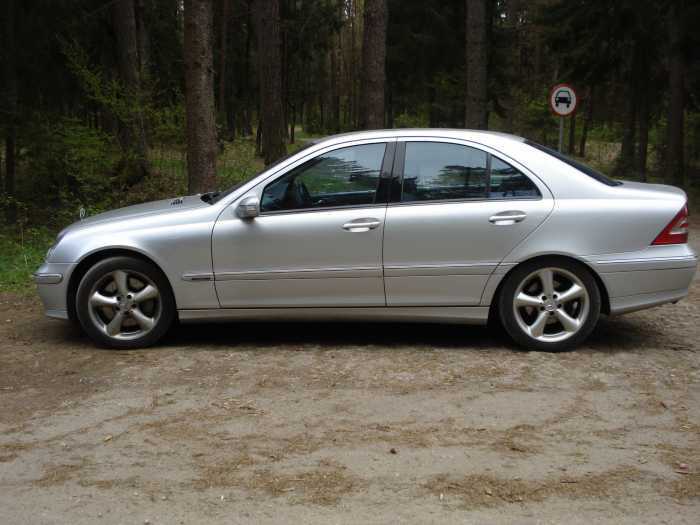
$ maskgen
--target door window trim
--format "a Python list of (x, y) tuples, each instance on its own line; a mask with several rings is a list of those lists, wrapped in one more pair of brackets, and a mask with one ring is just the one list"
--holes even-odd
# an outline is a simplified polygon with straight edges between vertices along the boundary
[[(496, 155), (482, 145), (456, 139), (447, 139), (440, 137), (431, 137), (419, 138), (408, 137), (397, 139), (396, 150), (396, 157), (392, 174), (392, 180), (396, 180), (397, 184), (392, 186), (392, 190), (388, 206), (404, 206), (480, 202), (538, 201), (546, 198), (542, 188), (535, 180), (544, 185), (541, 181), (525, 172), (522, 168), (517, 166), (510, 160), (503, 160), (509, 156), (498, 153)], [(486, 187), (487, 191), (485, 197), (472, 197), (453, 199), (442, 199), (419, 201), (401, 201), (405, 168), (406, 143), (412, 142), (452, 144), (472, 148), (487, 154), (487, 182)], [(512, 166), (525, 176), (536, 188), (539, 194), (535, 197), (523, 197), (489, 198), (488, 193), (490, 189), (491, 169), (491, 159), (493, 155), (503, 162)]]
[[(375, 197), (379, 197), (384, 185), (391, 180), (396, 152), (396, 138), (386, 138), (378, 140), (347, 144), (338, 144), (331, 148), (317, 152), (314, 156), (305, 157), (302, 162), (296, 163), (270, 180), (267, 179), (261, 183), (260, 199), (267, 187), (294, 170), (322, 155), (326, 155), (337, 150), (373, 144), (385, 144), (385, 149), (380, 170), (378, 183), (375, 192)], [(302, 208), (286, 210), (261, 211), (259, 217), (297, 213), (309, 213), (358, 208), (382, 208), (388, 205), (389, 192), (384, 188), (385, 195), (382, 199), (370, 204), (355, 204), (310, 208)]]

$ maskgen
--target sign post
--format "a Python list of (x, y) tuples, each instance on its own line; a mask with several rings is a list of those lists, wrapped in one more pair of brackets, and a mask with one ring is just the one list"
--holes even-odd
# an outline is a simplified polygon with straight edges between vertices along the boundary
[(575, 90), (570, 86), (566, 84), (558, 84), (551, 89), (549, 98), (550, 108), (554, 114), (560, 117), (559, 128), (558, 151), (562, 152), (563, 148), (564, 126), (564, 118), (573, 115), (576, 109), (577, 103), (577, 98)]

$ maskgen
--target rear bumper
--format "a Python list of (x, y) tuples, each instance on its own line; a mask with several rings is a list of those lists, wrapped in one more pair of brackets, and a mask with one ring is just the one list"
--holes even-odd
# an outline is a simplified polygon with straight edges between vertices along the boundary
[(652, 246), (640, 252), (624, 254), (614, 254), (588, 258), (590, 263), (598, 273), (603, 281), (609, 296), (611, 314), (621, 314), (679, 300), (687, 295), (697, 269), (698, 258), (687, 245), (670, 245), (668, 246)]
[(67, 296), (68, 286), (71, 274), (76, 265), (75, 263), (45, 263), (32, 275), (37, 286), (37, 290), (45, 309), (45, 315), (51, 318), (66, 320), (69, 319), (67, 303)]

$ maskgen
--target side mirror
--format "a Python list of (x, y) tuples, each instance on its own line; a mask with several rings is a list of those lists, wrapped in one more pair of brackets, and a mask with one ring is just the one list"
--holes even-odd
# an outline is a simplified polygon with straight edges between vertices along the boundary
[(259, 206), (259, 202), (258, 198), (254, 196), (244, 198), (237, 206), (236, 209), (236, 214), (239, 218), (244, 219), (251, 219), (259, 216), (260, 212)]

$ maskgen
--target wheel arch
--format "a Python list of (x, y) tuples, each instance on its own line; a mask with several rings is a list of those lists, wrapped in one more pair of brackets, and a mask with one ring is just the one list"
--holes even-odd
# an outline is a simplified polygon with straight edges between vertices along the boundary
[(555, 254), (550, 255), (537, 255), (521, 261), (508, 270), (501, 278), (492, 296), (489, 307), (489, 322), (495, 321), (498, 317), (498, 305), (502, 288), (508, 277), (518, 268), (525, 264), (535, 261), (547, 259), (548, 260), (557, 259), (575, 263), (586, 269), (593, 277), (598, 287), (601, 297), (601, 313), (610, 314), (610, 300), (608, 292), (604, 282), (600, 276), (592, 266), (585, 261), (569, 255)]
[(174, 290), (169, 278), (157, 262), (150, 257), (139, 251), (134, 249), (120, 247), (118, 248), (105, 248), (88, 254), (83, 257), (71, 273), (67, 289), (67, 294), (66, 301), (69, 319), (73, 321), (77, 320), (76, 305), (76, 295), (80, 282), (89, 269), (99, 262), (110, 257), (124, 256), (136, 258), (152, 264), (162, 275), (170, 288), (174, 298)]

